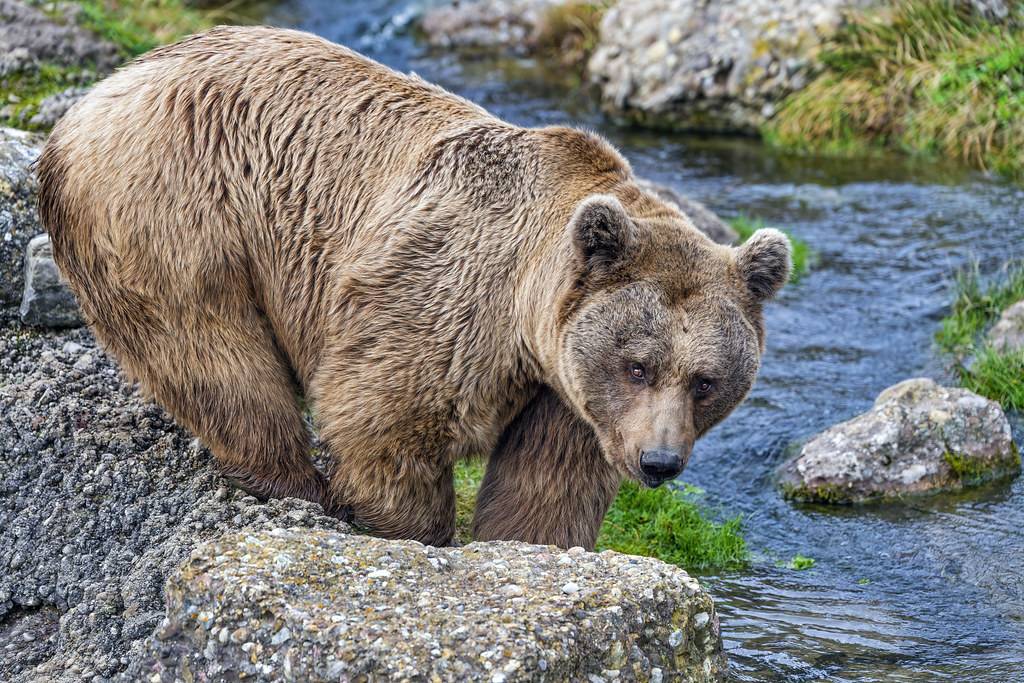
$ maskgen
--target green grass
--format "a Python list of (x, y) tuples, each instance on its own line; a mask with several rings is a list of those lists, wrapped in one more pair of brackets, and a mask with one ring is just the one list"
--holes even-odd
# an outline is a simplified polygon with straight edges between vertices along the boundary
[[(952, 369), (962, 386), (1000, 403), (1006, 409), (1024, 411), (1024, 351), (1001, 353), (994, 350), (984, 341), (984, 334), (998, 319), (1003, 310), (1017, 301), (1024, 299), (1024, 263), (1008, 263), (997, 276), (986, 282), (981, 278), (976, 265), (956, 272), (951, 283), (952, 301), (950, 313), (942, 322), (935, 338), (941, 351), (953, 357)], [(973, 364), (964, 362), (969, 358), (973, 359)]]
[(596, 550), (613, 550), (623, 553), (655, 557), (688, 569), (734, 569), (744, 567), (749, 560), (747, 545), (742, 536), (742, 514), (717, 522), (713, 512), (701, 507), (696, 499), (704, 492), (690, 485), (684, 485), (679, 489), (666, 485), (656, 489), (644, 489), (634, 482), (626, 481), (623, 485), (604, 522), (596, 544)]
[[(642, 489), (635, 482), (624, 482), (606, 517), (597, 541), (597, 550), (609, 549), (624, 553), (656, 557), (688, 569), (740, 568), (750, 560), (746, 544), (742, 536), (742, 516), (737, 516), (718, 523), (713, 512), (700, 507), (696, 500), (702, 491), (686, 484), (679, 490), (666, 485), (656, 489)], [(457, 537), (463, 544), (471, 541), (470, 528), (477, 491), (484, 475), (485, 464), (476, 460), (459, 462), (455, 469)]]
[[(807, 272), (814, 259), (814, 254), (807, 243), (802, 239), (791, 234), (788, 230), (782, 229), (790, 240), (793, 250), (793, 270), (789, 282), (797, 282), (801, 276)], [(756, 230), (765, 227), (763, 220), (740, 214), (739, 216), (726, 220), (739, 235), (741, 244), (747, 240)]]
[[(83, 27), (116, 44), (126, 61), (155, 47), (221, 23), (237, 23), (245, 18), (231, 8), (242, 5), (229, 4), (207, 9), (198, 9), (188, 0), (78, 0), (77, 4), (81, 9), (80, 22)], [(86, 86), (105, 74), (96, 74), (94, 65), (69, 67), (51, 62), (34, 71), (10, 74), (0, 77), (0, 106), (7, 108), (6, 115), (0, 116), (0, 124), (31, 130), (42, 130), (41, 126), (27, 123), (42, 100), (72, 87)], [(61, 21), (60, 12), (52, 16)]]
[(969, 15), (954, 0), (897, 0), (883, 12), (854, 15), (819, 55), (824, 68), (808, 87), (781, 102), (776, 115), (761, 131), (767, 141), (792, 150), (839, 154), (862, 153), (883, 149), (956, 158), (970, 165), (1024, 181), (1024, 2), (1011, 2), (1014, 19), (999, 27)]
[(556, 3), (546, 9), (541, 16), (535, 47), (540, 54), (555, 60), (564, 67), (581, 71), (598, 44), (600, 22), (608, 8), (613, 4), (613, 0), (579, 1), (577, 0), (560, 4)]

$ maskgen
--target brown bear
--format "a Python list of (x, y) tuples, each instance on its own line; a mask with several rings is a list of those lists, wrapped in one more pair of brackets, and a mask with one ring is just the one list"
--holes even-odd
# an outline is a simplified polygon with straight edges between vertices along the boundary
[[(454, 543), (453, 464), (467, 455), (491, 456), (474, 522), (477, 536), (590, 547), (623, 476), (655, 487), (681, 473), (695, 440), (743, 400), (754, 380), (766, 336), (760, 306), (784, 284), (790, 271), (790, 242), (778, 231), (763, 229), (738, 249), (717, 245), (696, 230), (678, 208), (639, 188), (628, 164), (600, 136), (564, 127), (525, 129), (504, 123), (464, 99), (304, 32), (221, 27), (152, 51), (102, 82), (57, 124), (38, 163), (41, 220), (52, 237), (55, 259), (73, 285), (98, 338), (134, 380), (207, 444), (224, 474), (259, 497), (306, 497), (338, 515), (352, 515), (376, 534), (438, 544)], [(310, 461), (302, 399), (309, 407), (331, 460), (327, 478)]]

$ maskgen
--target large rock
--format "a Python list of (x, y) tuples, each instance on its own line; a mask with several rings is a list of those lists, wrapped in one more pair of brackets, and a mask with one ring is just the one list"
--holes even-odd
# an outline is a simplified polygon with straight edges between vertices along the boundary
[(782, 466), (777, 474), (785, 495), (798, 500), (835, 503), (859, 502), (946, 490), (958, 490), (965, 486), (1019, 472), (1020, 461), (1007, 419), (999, 405), (965, 389), (940, 387), (931, 379), (911, 379), (884, 390), (868, 412), (828, 429), (804, 443), (796, 457)]
[(108, 677), (123, 669), (164, 617), (164, 586), (167, 577), (187, 558), (195, 544), (243, 526), (264, 527), (307, 525), (341, 531), (348, 527), (324, 515), (318, 505), (290, 499), (262, 505), (217, 477), (208, 454), (163, 411), (120, 380), (117, 368), (95, 345), (87, 330), (68, 332), (0, 333), (0, 680), (80, 680), (96, 674)]
[(21, 303), (24, 284), (24, 254), (28, 243), (31, 238), (41, 232), (35, 206), (38, 185), (30, 166), (38, 157), (42, 148), (42, 141), (39, 136), (14, 129), (0, 127), (0, 310)]
[(998, 322), (989, 332), (988, 336), (989, 342), (993, 349), (1002, 353), (1018, 352), (1024, 349), (1024, 300), (1015, 303), (1003, 311)]
[(281, 529), (262, 534), (242, 530), (201, 546), (167, 584), (168, 620), (148, 645), (153, 658), (129, 672), (143, 679), (158, 674), (162, 680), (294, 680), (305, 681), (370, 680), (524, 681), (541, 680), (724, 680), (726, 665), (712, 601), (686, 572), (660, 561), (608, 552), (600, 554), (507, 542), (476, 543), (456, 549), (307, 530)]
[(53, 259), (51, 243), (48, 235), (42, 234), (31, 239), (27, 247), (25, 261), (25, 287), (19, 312), (22, 322), (27, 325), (59, 328), (80, 327), (86, 322), (73, 293), (62, 277)]
[(604, 105), (612, 113), (644, 123), (710, 131), (754, 132), (772, 115), (775, 103), (805, 85), (817, 48), (841, 26), (843, 10), (877, 3), (870, 0), (634, 0), (616, 3), (605, 15), (600, 28), (600, 42), (588, 65), (592, 80), (600, 85)]

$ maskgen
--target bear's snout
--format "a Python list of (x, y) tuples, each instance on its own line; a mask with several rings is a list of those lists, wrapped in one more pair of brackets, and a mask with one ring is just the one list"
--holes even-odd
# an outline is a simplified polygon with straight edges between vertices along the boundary
[(663, 449), (643, 451), (640, 458), (641, 483), (651, 488), (656, 488), (666, 481), (677, 477), (682, 471), (685, 465), (685, 461), (680, 453), (676, 451)]

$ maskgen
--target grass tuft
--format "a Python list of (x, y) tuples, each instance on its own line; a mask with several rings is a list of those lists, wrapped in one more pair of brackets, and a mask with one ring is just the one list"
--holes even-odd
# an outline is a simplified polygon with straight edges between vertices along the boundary
[(688, 569), (741, 569), (749, 560), (749, 552), (742, 534), (743, 519), (741, 514), (717, 523), (712, 512), (701, 508), (696, 499), (704, 492), (691, 485), (683, 485), (680, 489), (668, 485), (655, 489), (644, 489), (634, 482), (628, 481), (623, 484), (617, 497), (606, 517), (597, 541), (597, 550), (608, 549), (630, 554), (655, 557)]
[(596, 48), (599, 38), (600, 22), (608, 8), (613, 4), (613, 0), (577, 1), (555, 4), (547, 8), (541, 18), (535, 42), (535, 49), (540, 53), (556, 60), (564, 67), (580, 71)]
[[(750, 560), (747, 546), (741, 534), (743, 516), (737, 516), (720, 523), (715, 521), (713, 512), (700, 507), (695, 500), (703, 491), (687, 484), (679, 490), (667, 485), (657, 489), (642, 489), (635, 482), (624, 482), (606, 517), (597, 541), (597, 550), (609, 549), (624, 553), (655, 557), (688, 569), (724, 568), (729, 569), (740, 568)], [(459, 461), (455, 469), (457, 539), (464, 543), (472, 542), (470, 528), (477, 493), (486, 465), (479, 460)]]
[[(790, 278), (790, 283), (795, 283), (808, 271), (815, 256), (813, 252), (805, 241), (793, 235), (787, 229), (781, 229), (790, 240), (793, 250), (793, 271)], [(766, 226), (762, 219), (749, 217), (741, 213), (739, 216), (726, 220), (739, 235), (741, 245), (757, 230)]]
[(1012, 3), (1013, 19), (1000, 26), (967, 14), (962, 4), (951, 0), (897, 0), (880, 11), (850, 14), (847, 24), (821, 52), (822, 73), (805, 88), (782, 102), (776, 115), (761, 131), (767, 141), (792, 150), (843, 154), (885, 149), (957, 158), (973, 166), (1024, 181), (1024, 3)]
[(952, 368), (960, 384), (974, 392), (998, 402), (1006, 409), (1024, 411), (1024, 351), (1001, 353), (994, 350), (984, 341), (984, 334), (998, 319), (1003, 310), (1024, 297), (1024, 263), (1008, 263), (998, 276), (986, 283), (982, 280), (976, 264), (956, 272), (951, 283), (952, 301), (950, 314), (944, 318), (936, 335), (937, 344), (942, 351), (954, 357)]

